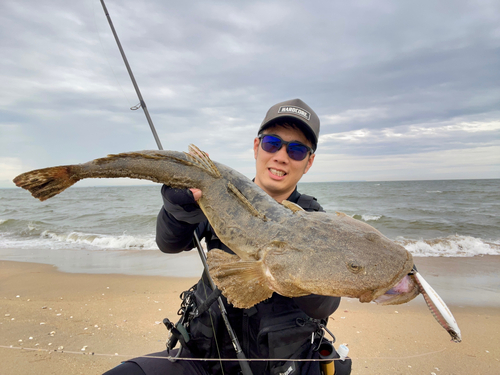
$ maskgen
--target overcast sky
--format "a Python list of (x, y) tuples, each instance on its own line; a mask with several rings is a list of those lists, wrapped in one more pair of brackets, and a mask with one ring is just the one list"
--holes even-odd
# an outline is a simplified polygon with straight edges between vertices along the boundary
[[(213, 159), (253, 177), (254, 165), (252, 146), (258, 127), (270, 106), (286, 99), (302, 98), (321, 118), (321, 136), (315, 164), (302, 181), (449, 179), (500, 178), (500, 1), (401, 1), (211, 1), (109, 0), (105, 2), (165, 150), (185, 151), (191, 142), (208, 152)], [(12, 178), (21, 173), (36, 168), (85, 162), (112, 153), (157, 148), (142, 109), (130, 111), (138, 100), (99, 1), (34, 0), (0, 1), (0, 187), (13, 187)], [(118, 182), (92, 180), (89, 185)]]

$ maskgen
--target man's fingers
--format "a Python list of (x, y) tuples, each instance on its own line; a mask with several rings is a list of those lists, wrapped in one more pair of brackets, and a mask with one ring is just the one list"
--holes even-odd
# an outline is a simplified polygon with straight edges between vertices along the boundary
[(198, 189), (193, 188), (189, 189), (192, 193), (195, 200), (196, 201), (197, 201), (201, 198), (202, 194), (202, 191), (199, 189)]

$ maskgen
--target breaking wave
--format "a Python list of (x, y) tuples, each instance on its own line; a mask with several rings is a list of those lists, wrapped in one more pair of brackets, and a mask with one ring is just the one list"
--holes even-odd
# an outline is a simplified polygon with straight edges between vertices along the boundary
[(361, 219), (365, 221), (376, 221), (382, 218), (382, 215), (377, 215), (363, 214), (362, 216), (361, 214)]
[(362, 220), (366, 222), (369, 221), (375, 221), (380, 220), (383, 216), (384, 215), (366, 214), (355, 214), (350, 217), (352, 217), (358, 220)]
[(158, 250), (155, 240), (153, 236), (149, 237), (143, 236), (135, 236), (124, 234), (118, 236), (97, 234), (91, 234), (78, 232), (62, 233), (57, 233), (49, 231), (45, 231), (39, 236), (42, 238), (51, 240), (67, 244), (84, 245), (94, 247), (100, 249), (116, 249), (139, 250)]
[(500, 255), (500, 243), (488, 242), (482, 240), (471, 236), (453, 235), (444, 238), (412, 240), (399, 237), (394, 241), (400, 244), (416, 257), (471, 257), (481, 255)]

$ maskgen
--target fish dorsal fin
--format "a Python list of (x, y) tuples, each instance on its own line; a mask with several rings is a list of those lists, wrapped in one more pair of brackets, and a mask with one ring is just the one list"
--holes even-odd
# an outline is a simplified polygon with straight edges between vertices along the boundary
[(191, 144), (189, 147), (189, 153), (185, 153), (189, 160), (195, 165), (204, 170), (212, 176), (216, 178), (220, 178), (221, 174), (213, 162), (209, 157), (208, 154), (202, 151), (195, 145)]
[(213, 249), (208, 252), (207, 258), (210, 273), (215, 283), (229, 302), (238, 308), (249, 308), (262, 301), (271, 297), (274, 292), (268, 287), (267, 278), (263, 266), (262, 261), (243, 261), (236, 255), (230, 254), (218, 249)]
[(294, 213), (301, 211), (305, 211), (304, 209), (295, 203), (292, 202), (287, 200), (283, 200), (281, 204), (285, 207), (289, 209)]
[(264, 221), (267, 221), (267, 217), (256, 209), (248, 199), (243, 195), (239, 189), (234, 186), (230, 181), (227, 186), (229, 191), (235, 195), (243, 205), (252, 215), (261, 219)]

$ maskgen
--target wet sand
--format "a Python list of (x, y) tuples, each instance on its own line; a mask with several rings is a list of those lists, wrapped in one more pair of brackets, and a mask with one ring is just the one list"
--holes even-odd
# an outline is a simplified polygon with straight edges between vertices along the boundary
[[(197, 281), (196, 277), (189, 278), (106, 274), (62, 273), (53, 266), (44, 264), (0, 261), (0, 366), (2, 374), (100, 374), (128, 358), (164, 349), (167, 332), (161, 321), (165, 317), (175, 320), (180, 301), (179, 294)], [(347, 343), (353, 360), (353, 374), (500, 374), (500, 301), (497, 281), (500, 257), (482, 257), (456, 261), (439, 258), (416, 258), (415, 262), (426, 279), (438, 292), (448, 304), (462, 331), (463, 342), (458, 344), (451, 342), (448, 334), (434, 319), (420, 296), (408, 304), (397, 306), (381, 306), (360, 303), (356, 300), (344, 299), (336, 313), (330, 318), (329, 327), (337, 337), (337, 343)]]

